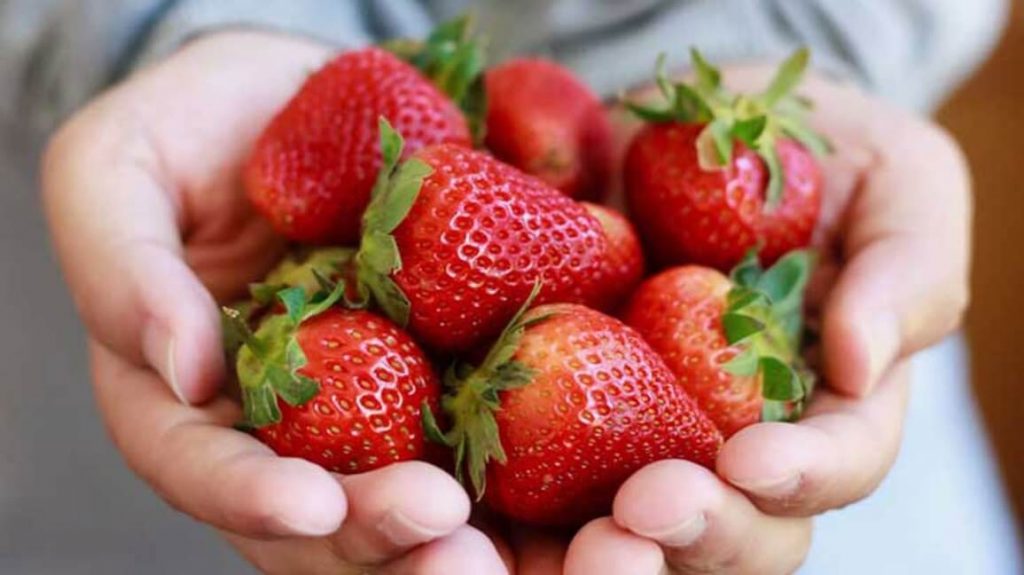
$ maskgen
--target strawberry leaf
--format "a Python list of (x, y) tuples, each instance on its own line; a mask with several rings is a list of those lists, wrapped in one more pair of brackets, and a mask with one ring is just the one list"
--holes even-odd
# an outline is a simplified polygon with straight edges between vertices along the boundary
[(804, 395), (804, 387), (799, 375), (789, 364), (775, 357), (768, 356), (759, 359), (759, 367), (762, 374), (763, 390), (763, 397), (770, 400), (791, 402), (802, 399)]
[(242, 387), (243, 409), (244, 423), (247, 427), (256, 428), (262, 427), (276, 423), (281, 420), (281, 413), (277, 401), (277, 397), (272, 387), (268, 386), (260, 386), (256, 387)]
[(697, 91), (707, 98), (717, 93), (721, 86), (721, 75), (718, 69), (708, 63), (700, 52), (695, 48), (691, 48), (690, 53), (692, 65), (696, 76), (696, 87)]
[(758, 140), (764, 132), (767, 126), (767, 115), (759, 115), (754, 117), (740, 120), (733, 125), (731, 133), (733, 137), (743, 142), (747, 145), (752, 148), (756, 147)]
[(805, 47), (798, 50), (783, 62), (770, 84), (762, 93), (760, 98), (768, 108), (772, 107), (782, 99), (790, 94), (800, 82), (809, 63), (810, 51)]
[(749, 377), (757, 374), (759, 365), (757, 354), (751, 349), (746, 349), (724, 364), (722, 368), (729, 373), (735, 376), (744, 377)]
[(302, 320), (306, 310), (307, 298), (305, 291), (300, 287), (292, 287), (281, 290), (277, 294), (277, 298), (284, 305), (288, 318), (297, 326)]
[(757, 319), (740, 313), (725, 313), (722, 317), (722, 323), (726, 336), (727, 342), (731, 345), (738, 343), (758, 333), (762, 332), (765, 328), (765, 324)]
[(449, 367), (444, 376), (444, 383), (449, 392), (442, 401), (442, 406), (453, 424), (446, 433), (442, 433), (432, 415), (423, 412), (424, 427), (434, 440), (453, 448), (456, 476), (461, 482), (466, 474), (479, 500), (486, 487), (486, 469), (489, 462), (506, 463), (506, 455), (502, 446), (495, 414), (500, 408), (500, 392), (528, 385), (532, 381), (533, 369), (513, 359), (526, 329), (550, 317), (550, 314), (526, 314), (540, 292), (541, 284), (537, 282), (530, 294), (489, 351), (481, 365), (477, 368), (458, 362)]
[(730, 133), (732, 129), (727, 119), (717, 118), (707, 124), (697, 138), (698, 161), (702, 170), (709, 171), (721, 169), (732, 161), (732, 140)]
[(441, 430), (431, 409), (428, 402), (424, 400), (421, 405), (421, 422), (426, 438), (432, 442), (450, 447), (448, 439)]

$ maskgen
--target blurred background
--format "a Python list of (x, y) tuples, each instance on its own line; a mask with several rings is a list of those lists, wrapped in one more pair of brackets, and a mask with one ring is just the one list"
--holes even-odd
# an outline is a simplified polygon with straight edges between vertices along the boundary
[(1024, 335), (1024, 322), (1018, 322), (1013, 315), (1019, 306), (1019, 292), (1024, 286), (1024, 249), (1016, 247), (1022, 242), (1016, 234), (1024, 228), (1024, 160), (1019, 142), (1024, 124), (1024, 4), (1018, 0), (1013, 3), (1011, 19), (999, 47), (985, 66), (941, 108), (938, 120), (958, 138), (970, 161), (975, 181), (974, 267), (972, 284), (973, 294), (966, 329), (971, 347), (973, 385), (984, 415), (1019, 521), (1024, 523), (1024, 433), (1019, 426), (1024, 417), (1024, 357), (1018, 338)]
[[(107, 439), (92, 404), (82, 332), (50, 254), (44, 223), (34, 192), (35, 182), (27, 179), (21, 166), (33, 161), (19, 141), (0, 142), (0, 212), (25, 214), (0, 230), (0, 378), (5, 393), (0, 402), (0, 574), (245, 573), (250, 572), (215, 535), (168, 508), (128, 472)], [(1018, 290), (1024, 287), (1024, 252), (1016, 233), (1024, 228), (1024, 163), (1019, 142), (1024, 126), (1024, 5), (1017, 1), (1002, 41), (991, 60), (942, 107), (937, 118), (960, 140), (974, 169), (976, 197), (974, 292), (966, 329), (972, 353), (973, 388), (980, 403), (1018, 521), (1024, 523), (1024, 436), (1019, 425), (1024, 419), (1024, 355), (1015, 336), (1024, 335), (1013, 315), (1019, 308)], [(915, 393), (927, 395), (928, 382), (918, 382)], [(839, 515), (854, 517), (865, 506), (858, 506)]]

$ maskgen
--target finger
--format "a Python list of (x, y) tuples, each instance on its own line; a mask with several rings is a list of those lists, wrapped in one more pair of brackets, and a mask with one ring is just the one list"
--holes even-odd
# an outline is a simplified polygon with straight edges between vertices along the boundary
[(860, 396), (867, 393), (895, 361), (938, 341), (960, 324), (968, 299), (971, 202), (967, 168), (953, 140), (932, 127), (906, 117), (895, 117), (878, 147), (880, 152), (855, 193), (846, 215), (841, 250), (844, 264), (836, 285), (825, 304), (823, 330), (826, 370), (831, 385), (843, 392)]
[(743, 491), (766, 513), (794, 516), (809, 516), (850, 504), (870, 494), (887, 474), (898, 452), (909, 389), (908, 367), (904, 362), (891, 372), (872, 394), (862, 399), (849, 398), (824, 390), (816, 397), (804, 419), (797, 424), (761, 423), (742, 430), (724, 444), (717, 462), (718, 474)]
[(339, 532), (330, 537), (339, 556), (355, 564), (374, 565), (385, 563), (402, 555), (412, 548), (453, 533), (467, 521), (470, 513), (470, 503), (465, 491), (452, 477), (439, 468), (423, 462), (414, 461), (391, 465), (368, 473), (344, 477), (341, 481), (349, 501), (348, 517)]
[(663, 549), (667, 565), (676, 572), (753, 573), (791, 573), (803, 560), (809, 547), (811, 523), (807, 520), (768, 516), (762, 513), (740, 492), (723, 483), (710, 471), (692, 463), (679, 460), (667, 460), (652, 464), (640, 470), (625, 483), (617, 495), (614, 505), (614, 520), (622, 528), (658, 543)]
[(381, 571), (382, 575), (505, 575), (509, 572), (491, 541), (481, 532), (465, 524), (446, 536), (426, 544), (395, 560)]
[(223, 374), (218, 313), (214, 301), (182, 259), (179, 225), (182, 216), (180, 207), (158, 172), (159, 160), (146, 141), (144, 129), (127, 119), (122, 122), (96, 119), (126, 116), (114, 108), (117, 102), (104, 99), (75, 118), (54, 138), (46, 154), (42, 174), (44, 197), (54, 243), (76, 304), (91, 334), (107, 347), (139, 364), (147, 363), (157, 370), (182, 401), (199, 402), (211, 398)]
[(300, 459), (279, 458), (256, 439), (228, 427), (241, 417), (236, 405), (224, 398), (214, 401), (205, 409), (190, 408), (177, 401), (152, 371), (133, 366), (93, 341), (91, 348), (96, 397), (110, 435), (131, 468), (173, 507), (201, 521), (222, 529), (255, 538), (325, 535), (336, 530), (345, 516), (347, 504), (342, 488), (332, 476), (320, 467)]
[(660, 575), (665, 565), (662, 551), (654, 541), (641, 537), (619, 527), (608, 517), (593, 520), (583, 527), (572, 540), (566, 553), (564, 571), (564, 575)]

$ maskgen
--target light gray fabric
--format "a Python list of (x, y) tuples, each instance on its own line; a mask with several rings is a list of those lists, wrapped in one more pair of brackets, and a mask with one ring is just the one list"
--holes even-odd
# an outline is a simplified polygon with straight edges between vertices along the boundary
[(893, 101), (921, 109), (933, 107), (988, 51), (1006, 15), (1006, 0), (677, 0), (174, 0), (9, 0), (0, 6), (0, 112), (7, 120), (32, 121), (38, 129), (47, 129), (126, 69), (159, 58), (193, 35), (228, 26), (257, 26), (298, 33), (346, 47), (385, 37), (423, 34), (434, 22), (473, 6), (498, 55), (524, 51), (548, 54), (570, 66), (606, 96), (650, 78), (652, 58), (664, 50), (682, 67), (688, 46), (699, 46), (712, 58), (719, 61), (777, 58), (801, 44), (812, 46), (818, 67), (853, 78)]

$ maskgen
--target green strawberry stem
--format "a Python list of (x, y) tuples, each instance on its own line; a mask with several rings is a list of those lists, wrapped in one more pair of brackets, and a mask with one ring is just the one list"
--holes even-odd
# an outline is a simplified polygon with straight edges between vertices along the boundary
[(720, 169), (731, 164), (735, 142), (743, 142), (763, 159), (769, 173), (764, 206), (769, 212), (781, 203), (785, 178), (776, 146), (781, 137), (793, 138), (818, 157), (830, 153), (831, 147), (827, 140), (806, 126), (805, 117), (810, 107), (809, 102), (793, 94), (806, 70), (810, 56), (807, 48), (801, 48), (784, 61), (766, 89), (755, 96), (730, 94), (722, 85), (720, 71), (709, 64), (696, 49), (691, 49), (691, 60), (696, 79), (693, 84), (671, 82), (665, 72), (665, 56), (659, 56), (656, 66), (656, 84), (667, 103), (662, 107), (653, 107), (626, 101), (625, 106), (644, 121), (655, 123), (680, 122), (705, 124), (696, 142), (698, 160), (702, 169), (710, 171)]
[(337, 283), (333, 291), (326, 294), (322, 293), (311, 298), (302, 286), (294, 286), (279, 291), (276, 297), (285, 309), (285, 313), (271, 316), (264, 320), (259, 329), (253, 333), (235, 310), (228, 308), (223, 309), (225, 322), (243, 343), (237, 352), (236, 369), (242, 393), (245, 428), (258, 428), (280, 422), (281, 415), (278, 398), (293, 406), (303, 405), (320, 391), (316, 381), (298, 372), (307, 364), (307, 359), (295, 335), (304, 322), (322, 313), (339, 302), (345, 293), (344, 281)]
[(761, 377), (763, 401), (762, 421), (790, 420), (799, 416), (813, 386), (813, 374), (805, 367), (799, 354), (802, 331), (803, 298), (813, 263), (813, 255), (808, 250), (797, 250), (789, 253), (765, 271), (759, 264), (755, 247), (731, 273), (734, 286), (727, 296), (728, 304), (721, 320), (728, 344), (741, 347), (741, 352), (723, 367), (736, 376)]
[(432, 168), (416, 158), (399, 163), (404, 145), (404, 140), (382, 116), (379, 120), (379, 134), (383, 163), (372, 191), (369, 205), (364, 213), (362, 222), (363, 232), (360, 248), (355, 257), (358, 290), (363, 304), (372, 299), (390, 319), (403, 328), (408, 324), (411, 306), (408, 299), (393, 279), (393, 275), (402, 269), (402, 260), (393, 232), (405, 219), (415, 202), (425, 178), (432, 173)]
[(507, 460), (500, 438), (495, 414), (500, 408), (499, 392), (524, 386), (531, 383), (534, 373), (530, 367), (513, 359), (526, 329), (550, 317), (550, 313), (526, 317), (526, 313), (540, 292), (542, 282), (537, 282), (527, 299), (507, 325), (478, 367), (463, 363), (454, 363), (445, 374), (444, 384), (451, 391), (442, 400), (442, 408), (453, 423), (448, 432), (441, 431), (431, 411), (424, 405), (422, 411), (423, 426), (427, 437), (454, 450), (456, 477), (463, 482), (466, 471), (477, 497), (481, 498), (486, 488), (486, 465), (492, 461), (504, 464)]
[(323, 279), (341, 275), (346, 267), (354, 258), (355, 250), (347, 247), (327, 247), (289, 254), (275, 269), (270, 272), (262, 282), (250, 284), (249, 288), (250, 296), (259, 306), (265, 306), (275, 302), (278, 292), (289, 287), (302, 287), (308, 296), (312, 297), (319, 291), (331, 292), (334, 288), (334, 282), (324, 282)]
[(437, 26), (424, 42), (405, 39), (392, 40), (382, 46), (417, 68), (460, 107), (466, 118), (475, 142), (479, 144), (483, 141), (485, 127), (486, 101), (483, 77), (485, 58), (482, 42), (473, 36), (473, 16), (467, 13)]

